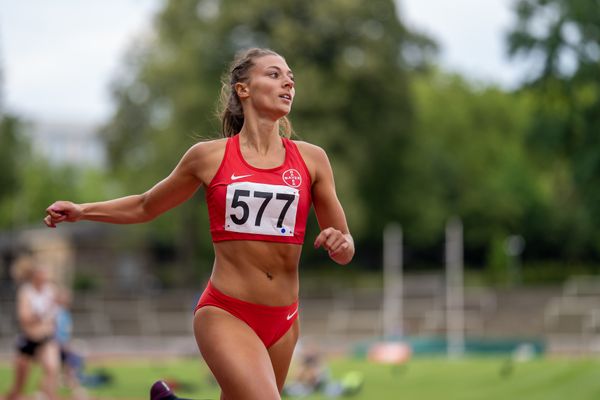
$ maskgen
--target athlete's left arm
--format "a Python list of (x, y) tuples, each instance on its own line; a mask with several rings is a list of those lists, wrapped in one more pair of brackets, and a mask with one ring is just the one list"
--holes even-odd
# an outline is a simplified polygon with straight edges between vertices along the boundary
[(305, 148), (310, 155), (313, 173), (312, 195), (314, 208), (321, 231), (317, 237), (314, 243), (315, 248), (323, 247), (328, 253), (331, 259), (338, 263), (343, 265), (347, 264), (352, 260), (355, 250), (353, 239), (349, 231), (344, 211), (338, 198), (335, 189), (334, 177), (329, 160), (324, 150), (316, 146), (309, 145)]

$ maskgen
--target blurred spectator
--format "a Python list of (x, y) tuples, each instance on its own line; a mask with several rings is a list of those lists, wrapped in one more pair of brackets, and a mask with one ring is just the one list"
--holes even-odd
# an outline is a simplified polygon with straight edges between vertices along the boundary
[(65, 382), (71, 391), (75, 400), (88, 399), (88, 394), (84, 387), (95, 387), (112, 382), (112, 376), (105, 371), (101, 370), (94, 373), (86, 374), (84, 357), (76, 351), (72, 344), (73, 319), (71, 314), (72, 294), (68, 289), (64, 288), (58, 292), (56, 300), (58, 307), (56, 321), (56, 331), (55, 336), (60, 348), (60, 354)]
[(16, 356), (14, 362), (14, 377), (12, 386), (5, 400), (14, 400), (19, 398), (23, 391), (31, 370), (32, 362), (39, 362), (42, 372), (40, 383), (40, 390), (48, 400), (57, 400), (57, 391), (60, 359), (58, 344), (55, 339), (56, 317), (57, 305), (56, 307), (55, 289), (50, 281), (48, 271), (46, 267), (30, 256), (24, 256), (16, 260), (12, 267), (13, 278), (19, 285), (17, 292), (16, 309), (19, 331), (16, 346)]
[(59, 345), (60, 351), (60, 357), (62, 365), (63, 376), (67, 386), (71, 391), (75, 400), (87, 399), (87, 394), (81, 383), (83, 372), (83, 358), (72, 349), (71, 342), (73, 326), (72, 316), (70, 310), (72, 299), (71, 293), (68, 289), (64, 288), (59, 290), (56, 298), (57, 306), (56, 328), (55, 337)]
[(300, 363), (297, 368), (294, 379), (284, 387), (283, 395), (287, 397), (305, 397), (315, 393), (323, 393), (325, 396), (333, 398), (341, 396), (352, 396), (356, 394), (361, 390), (363, 383), (363, 377), (361, 373), (356, 371), (351, 371), (347, 373), (339, 380), (332, 379), (330, 371), (323, 361), (323, 356), (316, 346), (310, 345), (302, 353), (300, 357)]

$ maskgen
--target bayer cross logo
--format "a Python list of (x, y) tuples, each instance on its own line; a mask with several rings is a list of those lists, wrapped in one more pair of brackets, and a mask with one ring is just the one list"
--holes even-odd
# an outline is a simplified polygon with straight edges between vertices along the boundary
[(295, 188), (300, 186), (302, 182), (302, 179), (300, 173), (295, 169), (288, 169), (282, 174), (282, 178), (283, 180), (287, 185)]

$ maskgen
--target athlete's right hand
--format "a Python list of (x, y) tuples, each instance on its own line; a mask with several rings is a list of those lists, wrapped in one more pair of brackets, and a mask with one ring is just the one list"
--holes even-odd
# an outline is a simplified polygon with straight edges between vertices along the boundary
[(46, 217), (44, 218), (44, 222), (48, 227), (55, 228), (57, 223), (66, 222), (76, 222), (81, 218), (82, 210), (80, 205), (67, 201), (58, 201), (50, 205), (46, 210)]

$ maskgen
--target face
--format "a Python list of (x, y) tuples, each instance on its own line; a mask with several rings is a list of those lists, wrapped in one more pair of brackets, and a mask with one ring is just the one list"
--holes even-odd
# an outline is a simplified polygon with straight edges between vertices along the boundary
[(48, 282), (49, 280), (49, 275), (47, 269), (39, 266), (34, 268), (32, 272), (31, 280), (34, 285), (40, 285), (40, 286)]
[(271, 55), (258, 58), (254, 60), (254, 67), (250, 70), (249, 81), (245, 83), (237, 83), (236, 89), (244, 107), (252, 107), (261, 114), (267, 114), (272, 116), (273, 118), (278, 119), (286, 115), (290, 112), (295, 92), (293, 73), (283, 58), (279, 56)]

